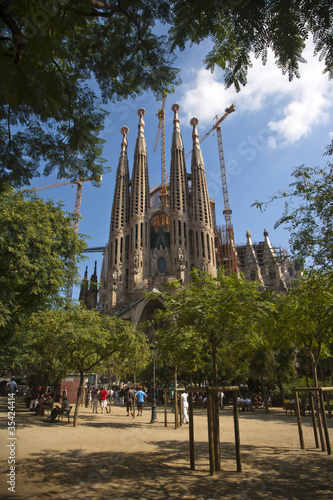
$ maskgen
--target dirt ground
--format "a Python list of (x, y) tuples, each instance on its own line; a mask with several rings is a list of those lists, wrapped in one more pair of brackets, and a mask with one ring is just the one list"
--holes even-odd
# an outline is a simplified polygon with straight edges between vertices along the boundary
[[(21, 399), (16, 399), (16, 440), (10, 439), (7, 424), (7, 398), (0, 398), (1, 410), (1, 473), (0, 496), (2, 500), (31, 500), (43, 498), (58, 499), (103, 499), (108, 498), (146, 500), (181, 499), (211, 500), (220, 499), (255, 499), (272, 498), (277, 500), (294, 499), (333, 499), (333, 457), (315, 447), (312, 425), (310, 416), (302, 417), (302, 423), (306, 450), (300, 450), (296, 417), (285, 414), (283, 410), (272, 408), (267, 415), (262, 409), (255, 412), (240, 412), (240, 433), (242, 460), (242, 472), (236, 472), (232, 408), (225, 408), (221, 413), (221, 471), (214, 476), (209, 476), (208, 435), (205, 409), (196, 409), (194, 419), (196, 470), (190, 471), (188, 424), (174, 429), (174, 415), (168, 410), (168, 427), (164, 426), (163, 407), (158, 407), (158, 422), (150, 424), (151, 410), (147, 405), (142, 417), (128, 418), (124, 407), (113, 406), (111, 414), (92, 414), (92, 410), (80, 407), (79, 425), (75, 428), (66, 419), (52, 425), (45, 416), (37, 416), (26, 409)], [(15, 493), (8, 490), (9, 457), (13, 458), (15, 453)], [(330, 439), (333, 448), (333, 421), (329, 420)]]

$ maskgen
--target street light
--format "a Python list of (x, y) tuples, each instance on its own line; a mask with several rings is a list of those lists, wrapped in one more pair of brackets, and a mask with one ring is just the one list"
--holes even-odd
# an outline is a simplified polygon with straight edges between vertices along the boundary
[(156, 344), (150, 344), (149, 348), (150, 348), (153, 360), (153, 395), (152, 412), (151, 419), (150, 423), (153, 423), (159, 421), (157, 420), (156, 403), (155, 382), (155, 361), (158, 353)]

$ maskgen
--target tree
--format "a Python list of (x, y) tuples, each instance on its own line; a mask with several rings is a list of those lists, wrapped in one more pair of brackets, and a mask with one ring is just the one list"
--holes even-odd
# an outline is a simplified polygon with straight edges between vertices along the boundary
[(46, 344), (52, 346), (52, 355), (55, 359), (59, 359), (67, 369), (67, 373), (77, 373), (81, 376), (77, 394), (77, 402), (74, 415), (74, 426), (77, 426), (79, 403), (84, 385), (84, 378), (105, 361), (115, 355), (123, 359), (131, 348), (132, 343), (144, 343), (145, 339), (137, 333), (132, 324), (114, 317), (103, 315), (94, 310), (88, 310), (81, 306), (75, 305), (66, 309), (57, 309), (46, 311), (42, 311), (33, 315), (29, 323), (30, 337), (32, 341), (32, 347), (41, 355)]
[(283, 0), (269, 1), (210, 0), (203, 2), (199, 0), (189, 1), (174, 1), (172, 24), (170, 31), (173, 48), (186, 48), (186, 42), (197, 43), (209, 38), (213, 41), (213, 48), (205, 58), (206, 67), (212, 70), (217, 66), (225, 70), (225, 81), (227, 87), (234, 85), (239, 92), (241, 85), (246, 85), (248, 68), (252, 66), (251, 55), (253, 54), (265, 64), (267, 60), (267, 50), (272, 48), (277, 66), (282, 70), (283, 74), (288, 73), (290, 80), (299, 76), (299, 63), (306, 62), (302, 55), (307, 40), (312, 33), (314, 40), (314, 54), (325, 60), (325, 71), (331, 79), (333, 75), (333, 40), (331, 35), (333, 19), (333, 8), (331, 0), (304, 0), (287, 2)]
[[(299, 75), (299, 63), (304, 61), (302, 54), (307, 39), (312, 33), (315, 44), (315, 54), (325, 60), (325, 70), (332, 78), (333, 64), (333, 43), (331, 34), (333, 10), (330, 0), (302, 0), (298, 2), (275, 1), (195, 0), (131, 0), (111, 2), (100, 0), (59, 0), (55, 2), (45, 2), (34, 0), (3, 0), (0, 7), (0, 181), (7, 181), (17, 187), (28, 183), (37, 174), (41, 162), (45, 162), (45, 175), (58, 168), (58, 176), (74, 179), (102, 173), (103, 168), (101, 131), (106, 111), (101, 108), (101, 104), (136, 96), (144, 91), (151, 90), (160, 97), (178, 83), (178, 70), (173, 66), (175, 53), (180, 48), (209, 39), (214, 45), (205, 60), (206, 67), (212, 70), (217, 66), (225, 70), (226, 86), (234, 85), (238, 91), (245, 83), (252, 53), (266, 63), (267, 49), (272, 48), (278, 67), (291, 78)], [(155, 25), (168, 24), (168, 35), (159, 36)], [(98, 91), (93, 90), (92, 82), (97, 83)]]
[(298, 284), (297, 288), (292, 289), (284, 298), (286, 304), (284, 321), (286, 335), (294, 341), (294, 345), (300, 349), (305, 348), (311, 361), (313, 380), (314, 386), (318, 387), (318, 381), (317, 368), (321, 357), (330, 357), (331, 353), (330, 349), (333, 339), (333, 288), (331, 279), (325, 275), (312, 271)]
[[(41, 162), (45, 162), (44, 174), (48, 175), (52, 170), (57, 169), (58, 177), (78, 178), (101, 174), (103, 170), (102, 140), (99, 136), (106, 113), (101, 107), (101, 102), (115, 101), (135, 96), (150, 89), (161, 96), (164, 90), (171, 91), (171, 83), (176, 81), (177, 70), (171, 66), (170, 49), (164, 42), (164, 37), (155, 35), (152, 31), (155, 21), (165, 22), (169, 20), (170, 9), (168, 2), (131, 0), (113, 3), (96, 0), (60, 0), (56, 2), (43, 2), (35, 0), (4, 0), (0, 6), (0, 179), (18, 187), (28, 183), (37, 174)], [(92, 85), (92, 79), (97, 83), (101, 96), (96, 95)]]
[(247, 282), (242, 278), (235, 276), (227, 277), (221, 271), (216, 279), (208, 274), (193, 270), (192, 275), (192, 283), (185, 288), (178, 282), (171, 283), (170, 296), (168, 307), (170, 312), (177, 321), (177, 328), (187, 328), (192, 329), (203, 344), (203, 349), (209, 350), (211, 354), (212, 372), (212, 380), (214, 385), (218, 385), (218, 356), (220, 351), (237, 349), (241, 344), (244, 348), (247, 344), (252, 342), (255, 334), (255, 325), (256, 319), (260, 312), (258, 297), (258, 284), (253, 282)]
[(0, 337), (5, 358), (11, 357), (8, 350), (14, 347), (10, 341), (15, 325), (19, 324), (37, 310), (51, 307), (62, 302), (61, 293), (68, 289), (77, 273), (77, 263), (86, 245), (85, 240), (73, 231), (73, 216), (67, 214), (61, 209), (61, 205), (56, 206), (50, 201), (45, 202), (32, 193), (15, 192), (11, 188), (0, 197)]

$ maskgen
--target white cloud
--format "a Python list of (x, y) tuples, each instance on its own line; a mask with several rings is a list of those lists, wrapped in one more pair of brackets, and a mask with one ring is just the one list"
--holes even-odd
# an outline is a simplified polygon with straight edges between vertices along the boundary
[(268, 113), (267, 127), (271, 135), (269, 142), (270, 147), (285, 146), (307, 137), (315, 126), (328, 121), (330, 109), (333, 105), (333, 85), (328, 79), (327, 75), (322, 73), (324, 66), (322, 62), (312, 56), (313, 50), (313, 44), (309, 42), (304, 53), (307, 63), (300, 65), (301, 78), (289, 82), (288, 75), (282, 75), (281, 70), (275, 66), (273, 53), (269, 54), (267, 63), (264, 67), (260, 60), (253, 60), (253, 67), (249, 69), (247, 85), (237, 94), (233, 88), (226, 90), (224, 86), (222, 72), (212, 73), (204, 69), (200, 69), (190, 83), (184, 86), (183, 108), (186, 114), (187, 121), (193, 116), (197, 116), (202, 123), (212, 124), (215, 114), (222, 115), (226, 107), (235, 101), (237, 115), (243, 113), (252, 114), (255, 121), (255, 111), (264, 110)]

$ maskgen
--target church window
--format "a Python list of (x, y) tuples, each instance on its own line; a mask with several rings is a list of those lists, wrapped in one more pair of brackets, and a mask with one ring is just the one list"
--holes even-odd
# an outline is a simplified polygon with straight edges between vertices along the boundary
[(194, 250), (193, 246), (194, 247), (193, 235), (193, 231), (191, 228), (189, 231), (189, 247), (190, 255), (193, 255), (194, 254)]
[(180, 246), (182, 242), (181, 241), (181, 222), (179, 219), (178, 223), (179, 239), (179, 244)]
[(112, 266), (112, 257), (113, 245), (111, 241), (110, 248), (110, 261), (109, 263), (111, 269)]
[(138, 247), (138, 224), (135, 224), (135, 249), (139, 248)]
[(186, 224), (184, 221), (184, 243), (186, 249), (187, 246), (187, 231)]
[(207, 241), (207, 246), (208, 258), (209, 262), (211, 259), (210, 244), (209, 240), (209, 236), (207, 233), (206, 237)]
[(143, 246), (143, 223), (141, 223), (140, 234), (140, 245), (142, 249)]
[(125, 260), (127, 261), (129, 258), (129, 235), (126, 235), (125, 240)]
[(117, 257), (118, 249), (118, 241), (116, 238), (115, 243), (115, 250), (114, 263), (117, 264), (117, 259), (118, 255)]
[(198, 231), (196, 231), (196, 245), (197, 253), (197, 257), (199, 257), (199, 242)]
[(166, 261), (164, 257), (159, 257), (157, 265), (159, 273), (162, 274), (165, 272), (166, 268)]
[(202, 231), (201, 234), (201, 239), (202, 253), (202, 257), (205, 257), (205, 250), (204, 239), (204, 235)]
[(132, 254), (133, 246), (133, 228), (131, 228), (130, 244), (130, 251)]
[(121, 237), (120, 242), (120, 262), (124, 261), (123, 260), (123, 237)]

